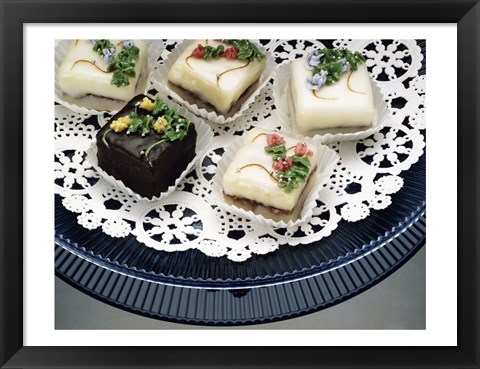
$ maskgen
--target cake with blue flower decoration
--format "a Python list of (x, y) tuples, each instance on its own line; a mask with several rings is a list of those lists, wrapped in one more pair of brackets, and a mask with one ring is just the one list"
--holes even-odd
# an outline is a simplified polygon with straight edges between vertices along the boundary
[(295, 120), (298, 131), (304, 134), (311, 134), (318, 130), (345, 127), (366, 127), (372, 125), (375, 113), (373, 99), (372, 88), (369, 75), (363, 55), (359, 52), (353, 52), (347, 49), (324, 49), (316, 50), (303, 58), (291, 62), (291, 88)]
[(147, 57), (147, 43), (143, 40), (79, 40), (73, 40), (58, 70), (58, 83), (65, 96), (76, 99), (91, 95), (124, 102), (128, 101), (136, 95), (136, 89), (140, 76), (145, 72)]

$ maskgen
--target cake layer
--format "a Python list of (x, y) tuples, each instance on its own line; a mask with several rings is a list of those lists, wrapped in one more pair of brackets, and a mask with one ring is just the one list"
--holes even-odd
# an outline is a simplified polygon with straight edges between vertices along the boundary
[[(278, 181), (278, 176), (272, 166), (273, 162), (272, 154), (266, 152), (265, 147), (267, 144), (267, 134), (275, 133), (263, 129), (253, 128), (246, 136), (244, 143), (235, 156), (224, 175), (223, 180), (223, 190), (225, 195), (249, 200), (260, 204), (287, 212), (291, 212), (299, 202), (299, 199), (308, 181), (299, 183), (299, 187), (290, 192), (279, 186)], [(285, 140), (286, 156), (294, 155), (295, 147), (300, 141), (282, 134), (276, 133)], [(308, 158), (311, 164), (308, 175), (309, 177), (315, 169), (317, 160), (317, 148), (312, 145), (307, 145), (307, 149), (311, 150), (311, 154)]]
[(204, 45), (209, 45), (215, 47), (221, 44), (227, 48), (231, 46), (215, 40), (196, 40), (189, 45), (176, 61), (170, 70), (168, 76), (168, 80), (172, 83), (184, 89), (197, 96), (201, 100), (207, 102), (213, 106), (217, 112), (224, 114), (228, 113), (232, 106), (249, 87), (257, 81), (265, 68), (266, 63), (266, 59), (249, 61), (248, 59), (244, 60), (233, 59), (222, 57), (218, 59), (213, 59), (205, 60), (201, 58), (191, 57), (192, 52), (199, 44)]
[[(132, 40), (135, 46), (139, 48), (139, 56), (135, 63), (135, 76), (128, 77), (129, 85), (118, 87), (112, 84), (112, 80), (113, 72), (107, 72), (108, 65), (100, 54), (93, 50), (93, 44), (91, 40), (74, 40), (71, 45), (60, 66), (58, 72), (58, 83), (63, 92), (71, 97), (78, 98), (88, 95), (92, 95), (110, 98), (116, 100), (127, 101), (134, 98), (137, 82), (141, 74), (145, 72), (147, 57), (147, 43), (143, 40)], [(122, 49), (122, 40), (111, 40), (111, 43), (115, 45), (117, 56)]]
[(127, 135), (125, 131), (117, 133), (110, 130), (110, 123), (127, 115), (136, 109), (139, 119), (152, 112), (135, 106), (146, 96), (140, 95), (130, 101), (124, 108), (111, 118), (107, 125), (98, 131), (96, 138), (98, 165), (108, 174), (121, 181), (129, 188), (144, 197), (158, 196), (170, 186), (174, 184), (176, 180), (185, 169), (195, 156), (196, 142), (197, 135), (194, 124), (190, 123), (187, 135), (181, 140), (163, 142), (152, 149), (148, 155), (148, 160), (145, 154), (148, 147), (162, 139), (162, 134), (152, 130), (150, 134), (143, 136), (140, 131)]
[(291, 87), (292, 97), (295, 113), (295, 120), (299, 132), (306, 134), (312, 131), (329, 128), (370, 126), (374, 118), (374, 110), (372, 90), (368, 71), (364, 63), (359, 65), (357, 71), (343, 73), (337, 83), (329, 86), (323, 85), (317, 91), (309, 89), (306, 84), (307, 78), (312, 76), (312, 71), (307, 69), (304, 64), (304, 59), (297, 59), (291, 63)]

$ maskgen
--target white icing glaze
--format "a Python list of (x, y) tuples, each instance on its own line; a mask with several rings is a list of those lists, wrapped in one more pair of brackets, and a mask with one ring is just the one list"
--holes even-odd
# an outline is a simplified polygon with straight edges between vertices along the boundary
[[(126, 86), (117, 87), (111, 83), (113, 73), (107, 73), (101, 72), (107, 70), (107, 66), (100, 55), (93, 50), (93, 45), (90, 40), (74, 40), (72, 43), (58, 71), (58, 79), (59, 85), (63, 92), (72, 97), (77, 98), (82, 97), (88, 94), (110, 98), (116, 100), (128, 101), (136, 95), (136, 85), (141, 73), (145, 68), (147, 57), (147, 43), (143, 40), (133, 40), (135, 45), (140, 49), (139, 56), (136, 62), (135, 69), (136, 73), (136, 77), (129, 77), (130, 84)], [(110, 40), (116, 47), (118, 55), (122, 48), (121, 40)], [(76, 62), (80, 60), (94, 61), (95, 65), (85, 62)]]
[(292, 96), (295, 112), (295, 119), (298, 131), (305, 134), (313, 130), (338, 127), (354, 127), (371, 125), (374, 115), (373, 95), (367, 68), (364, 64), (360, 65), (357, 71), (343, 73), (339, 81), (333, 85), (320, 87), (314, 94), (306, 85), (306, 80), (313, 74), (304, 65), (304, 59), (296, 59), (291, 64), (291, 84)]
[[(176, 61), (170, 70), (168, 76), (169, 81), (196, 95), (201, 99), (213, 105), (217, 111), (223, 114), (227, 113), (231, 107), (245, 91), (248, 87), (258, 80), (266, 65), (266, 57), (260, 61), (236, 60), (226, 58), (222, 58), (206, 61), (199, 58), (189, 57), (194, 49), (200, 44), (205, 45), (207, 41), (209, 45), (215, 47), (222, 43), (214, 40), (196, 40), (189, 45)], [(222, 74), (218, 80), (216, 76)], [(226, 48), (231, 46), (223, 44)], [(229, 71), (235, 68), (240, 69)]]
[[(225, 194), (242, 198), (258, 202), (264, 205), (288, 211), (293, 210), (297, 203), (306, 183), (301, 183), (298, 188), (288, 193), (277, 184), (264, 169), (256, 166), (249, 166), (239, 171), (238, 169), (250, 164), (259, 164), (266, 168), (268, 171), (272, 171), (272, 155), (265, 152), (264, 147), (267, 145), (266, 136), (262, 135), (255, 139), (260, 134), (276, 133), (285, 139), (285, 145), (287, 149), (298, 144), (299, 140), (277, 132), (272, 132), (264, 129), (254, 128), (247, 134), (243, 145), (236, 154), (233, 160), (230, 164), (223, 178), (223, 188)], [(318, 148), (312, 145), (308, 145), (308, 148), (313, 151), (313, 156), (309, 157), (311, 164), (316, 163)], [(287, 156), (294, 155), (294, 150), (292, 149), (287, 152)], [(313, 164), (309, 174), (315, 169)]]

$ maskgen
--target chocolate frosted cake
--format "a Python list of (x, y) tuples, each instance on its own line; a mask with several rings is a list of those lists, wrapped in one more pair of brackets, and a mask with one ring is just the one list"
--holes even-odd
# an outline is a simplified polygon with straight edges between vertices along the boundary
[(108, 123), (96, 135), (98, 165), (108, 174), (121, 181), (129, 188), (143, 197), (149, 198), (158, 196), (174, 183), (195, 156), (197, 134), (193, 123), (178, 114), (174, 108), (169, 108), (163, 101), (157, 98), (155, 102), (144, 95), (138, 95), (128, 102), (126, 106), (110, 119)]

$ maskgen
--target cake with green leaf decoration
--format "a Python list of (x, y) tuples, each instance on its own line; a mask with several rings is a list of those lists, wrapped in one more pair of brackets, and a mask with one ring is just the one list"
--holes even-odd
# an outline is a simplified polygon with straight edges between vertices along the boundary
[(173, 185), (195, 156), (197, 133), (194, 124), (184, 117), (179, 115), (178, 111), (158, 98), (154, 100), (144, 95), (138, 95), (130, 101), (99, 130), (96, 136), (98, 166), (107, 173), (141, 196), (149, 198), (157, 197), (169, 187)]
[(311, 176), (315, 172), (317, 164), (318, 149), (315, 145), (306, 143), (297, 139), (281, 133), (253, 127), (246, 135), (243, 145), (238, 150), (223, 177), (223, 192), (227, 203), (232, 203), (245, 209), (270, 217), (280, 214), (292, 217), (301, 210)]
[(71, 98), (78, 99), (91, 95), (126, 102), (133, 98), (136, 94), (136, 88), (141, 74), (145, 72), (147, 57), (147, 43), (143, 40), (109, 40), (105, 39), (91, 40), (83, 40), (79, 39), (72, 42), (58, 70), (58, 83), (64, 94)]
[(375, 113), (373, 101), (372, 88), (369, 75), (363, 55), (359, 52), (353, 52), (347, 49), (329, 49), (325, 48), (316, 50), (304, 58), (294, 60), (291, 64), (291, 88), (295, 121), (299, 132), (303, 134), (309, 134), (317, 130), (342, 127), (366, 127), (371, 126)]
[(235, 105), (257, 82), (266, 66), (266, 55), (260, 51), (256, 45), (248, 40), (197, 40), (192, 42), (178, 58), (173, 65), (168, 74), (169, 83), (189, 94), (187, 100), (191, 103), (199, 102), (207, 106), (223, 116), (235, 110)]

